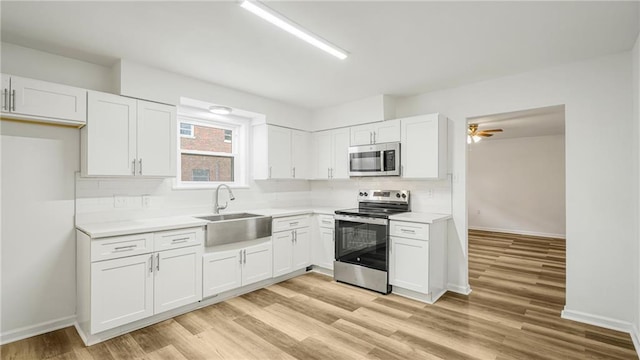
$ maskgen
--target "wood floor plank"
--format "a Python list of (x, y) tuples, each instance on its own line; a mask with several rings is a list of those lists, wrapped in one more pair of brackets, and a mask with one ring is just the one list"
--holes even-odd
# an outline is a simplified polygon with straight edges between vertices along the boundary
[(638, 359), (629, 334), (563, 319), (559, 316), (565, 304), (565, 240), (493, 232), (469, 231), (469, 277), (473, 292), (469, 295), (447, 293), (434, 304), (430, 305), (392, 294), (384, 295), (333, 281), (331, 277), (316, 273), (311, 273), (197, 310), (86, 348), (75, 330), (71, 327), (0, 346), (0, 360), (44, 359), (67, 360), (165, 359), (188, 360), (298, 359), (311, 360), (338, 359), (376, 359), (383, 360), (406, 359), (497, 359), (501, 360), (540, 359)]

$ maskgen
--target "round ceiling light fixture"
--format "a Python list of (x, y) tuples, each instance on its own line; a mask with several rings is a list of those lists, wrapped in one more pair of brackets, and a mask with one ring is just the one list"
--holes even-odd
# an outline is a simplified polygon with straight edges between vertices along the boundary
[(229, 107), (216, 105), (214, 105), (209, 107), (209, 111), (212, 113), (220, 115), (227, 115), (231, 114), (233, 109)]

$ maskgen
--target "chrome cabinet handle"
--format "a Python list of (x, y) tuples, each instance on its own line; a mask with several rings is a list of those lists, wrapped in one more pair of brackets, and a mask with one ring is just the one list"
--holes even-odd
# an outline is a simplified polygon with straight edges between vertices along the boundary
[(400, 228), (401, 232), (406, 233), (415, 234), (415, 230), (407, 229), (401, 229)]
[(293, 244), (294, 240), (294, 230), (291, 230), (291, 241)]
[(242, 264), (243, 262), (243, 250), (240, 250), (239, 255), (239, 263)]
[(114, 251), (121, 251), (125, 250), (127, 251), (132, 250), (138, 246), (136, 245), (130, 245), (126, 246), (116, 247), (115, 246)]
[(150, 257), (150, 263), (149, 270), (151, 274), (153, 271), (153, 253)]
[(295, 180), (296, 174), (296, 169), (294, 166), (292, 169), (292, 176)]
[(159, 252), (157, 255), (157, 259), (156, 270), (159, 271), (160, 269), (160, 265), (159, 267), (160, 261), (159, 254), (160, 256)]
[(9, 110), (8, 105), (9, 107), (9, 98), (8, 100), (9, 92), (7, 88), (3, 89), (3, 100), (2, 109), (5, 110)]
[(142, 160), (140, 157), (139, 162), (139, 175), (142, 175)]
[(15, 111), (16, 92), (16, 90), (12, 90), (12, 95), (10, 96), (11, 102), (11, 111)]
[(299, 222), (295, 221), (297, 222), (290, 222), (290, 226), (294, 226), (298, 225)]
[(136, 161), (134, 158), (132, 161), (132, 175), (135, 175), (136, 171)]
[(271, 179), (272, 177), (272, 166), (269, 166), (268, 174), (268, 178)]
[(246, 250), (247, 249), (243, 250), (244, 254), (244, 264), (246, 264), (247, 259)]
[(190, 239), (188, 238), (181, 238), (177, 239), (173, 239), (172, 242), (173, 243), (181, 243), (186, 242)]
[(374, 133), (370, 132), (370, 144), (373, 144), (372, 135)]

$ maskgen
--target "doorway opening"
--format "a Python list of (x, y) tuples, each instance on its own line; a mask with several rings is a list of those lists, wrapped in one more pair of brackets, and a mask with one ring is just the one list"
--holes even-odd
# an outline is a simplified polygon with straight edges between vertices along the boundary
[(565, 304), (566, 272), (565, 147), (565, 105), (548, 107), (468, 118), (467, 190), (469, 281), (474, 291), (515, 304), (528, 303), (552, 312), (559, 318)]

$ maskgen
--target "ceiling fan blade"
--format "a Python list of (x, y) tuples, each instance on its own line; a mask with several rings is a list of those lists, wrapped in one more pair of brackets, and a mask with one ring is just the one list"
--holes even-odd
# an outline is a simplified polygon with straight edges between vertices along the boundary
[(488, 129), (486, 130), (479, 130), (479, 132), (503, 132), (503, 129)]
[(494, 135), (489, 133), (484, 133), (480, 132), (475, 135), (477, 136), (486, 137), (490, 137)]

